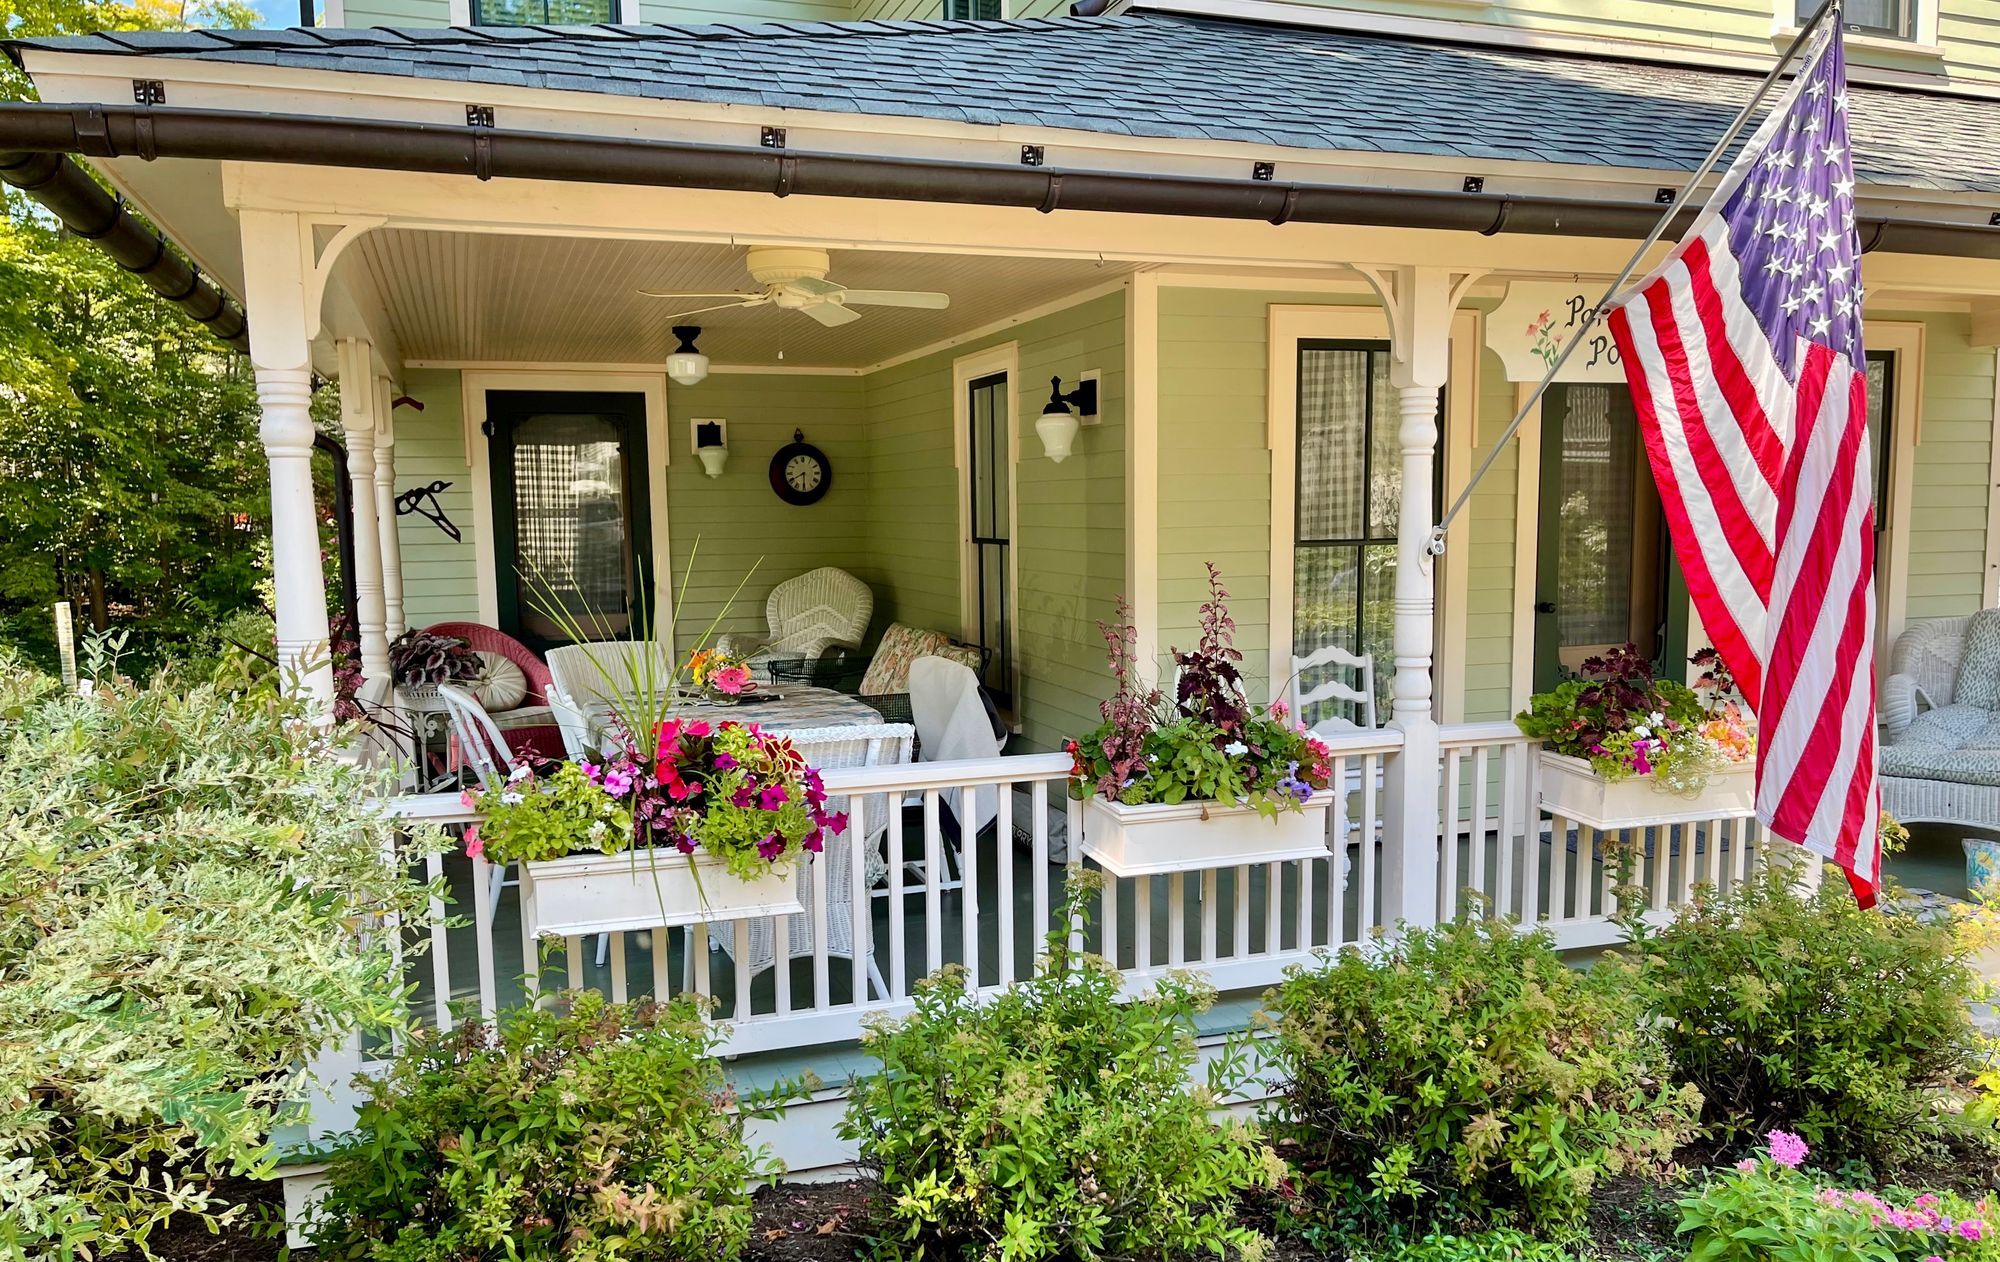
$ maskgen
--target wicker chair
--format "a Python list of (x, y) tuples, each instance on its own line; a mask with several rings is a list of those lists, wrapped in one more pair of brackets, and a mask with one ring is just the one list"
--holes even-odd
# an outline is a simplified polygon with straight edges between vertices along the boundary
[[(1879, 714), (1885, 744), (1897, 743), (1921, 711), (1953, 705), (1966, 636), (1973, 619), (1969, 616), (1913, 621), (1898, 638), (1891, 655), (1890, 674), (1883, 684)], [(1926, 822), (1989, 829), (2000, 828), (2000, 787), (1902, 775), (1885, 775), (1881, 778), (1883, 807), (1903, 823)]]
[(524, 644), (496, 628), (474, 622), (450, 621), (437, 623), (424, 628), (425, 633), (460, 638), (475, 652), (490, 653), (508, 660), (521, 669), (527, 684), (527, 693), (517, 707), (489, 715), (518, 751), (553, 758), (561, 755), (560, 735), (556, 717), (551, 711), (548, 689), (552, 674), (541, 658)]
[(756, 663), (783, 658), (798, 658), (815, 662), (826, 649), (837, 644), (858, 649), (866, 635), (873, 611), (873, 595), (867, 585), (846, 571), (832, 567), (822, 567), (777, 584), (766, 601), (767, 636), (731, 634), (720, 637), (720, 648)]
[[(649, 676), (655, 688), (666, 689), (673, 674), (673, 663), (658, 641), (611, 640), (560, 646), (550, 650), (548, 657), (552, 709), (568, 756), (573, 759), (600, 747), (602, 736), (593, 710), (633, 690), (633, 685)], [(641, 653), (651, 655), (651, 663), (635, 663), (635, 657)]]
[[(853, 923), (854, 881), (851, 840), (845, 837), (829, 838), (824, 852), (797, 865), (797, 890), (808, 913), (787, 917), (787, 960), (813, 955), (813, 873), (816, 863), (826, 864), (827, 955), (851, 960), (857, 950)], [(875, 724), (806, 729), (785, 733), (810, 766), (821, 769), (899, 764), (911, 761), (916, 730), (907, 724)], [(775, 918), (748, 921), (746, 967), (752, 975), (773, 967), (777, 960)], [(889, 830), (891, 798), (885, 794), (865, 797), (861, 823), (866, 830), (863, 848), (871, 868), (883, 861), (874, 856), (874, 847)], [(710, 934), (711, 947), (735, 960), (737, 943), (733, 924), (715, 925)], [(868, 976), (878, 995), (885, 997), (890, 993), (871, 951), (867, 963)], [(829, 798), (829, 810), (851, 811), (843, 798)], [(875, 871), (862, 873), (866, 886), (875, 885)]]

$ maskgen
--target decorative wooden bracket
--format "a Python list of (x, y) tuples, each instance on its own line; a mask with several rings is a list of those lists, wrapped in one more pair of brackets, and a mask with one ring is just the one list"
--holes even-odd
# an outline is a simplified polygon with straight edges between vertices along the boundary
[[(312, 216), (300, 216), (301, 256), (307, 263), (303, 280), (307, 339), (317, 338), (322, 328), (324, 293), (332, 268), (346, 248), (366, 232), (384, 225), (387, 217), (375, 216), (345, 218)], [(332, 232), (322, 241), (320, 233), (321, 228), (333, 228)]]

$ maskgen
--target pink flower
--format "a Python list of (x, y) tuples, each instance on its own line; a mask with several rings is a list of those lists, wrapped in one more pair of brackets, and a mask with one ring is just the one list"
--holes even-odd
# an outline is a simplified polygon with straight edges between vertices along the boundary
[(711, 678), (710, 683), (717, 691), (727, 695), (736, 695), (748, 690), (753, 682), (750, 671), (745, 667), (739, 665), (728, 667), (716, 672)]
[(791, 800), (786, 787), (780, 784), (773, 784), (763, 789), (759, 797), (759, 806), (763, 811), (777, 811)]
[(1757, 1161), (1750, 1158), (1745, 1158), (1736, 1163), (1736, 1169), (1741, 1172), (1748, 1173), (1752, 1173), (1756, 1171), (1758, 1167)]
[(1767, 1136), (1767, 1147), (1772, 1160), (1783, 1166), (1796, 1169), (1802, 1164), (1808, 1153), (1808, 1147), (1804, 1140), (1795, 1134), (1774, 1128)]
[(757, 844), (758, 854), (767, 861), (776, 861), (784, 852), (786, 848), (786, 843), (780, 834), (773, 832)]
[(1960, 1236), (1969, 1241), (1978, 1241), (1984, 1238), (1985, 1232), (1983, 1221), (1975, 1219), (1967, 1219), (1958, 1224), (1957, 1231)]
[(482, 858), (484, 851), (484, 843), (476, 825), (467, 828), (464, 835), (466, 852), (472, 858)]

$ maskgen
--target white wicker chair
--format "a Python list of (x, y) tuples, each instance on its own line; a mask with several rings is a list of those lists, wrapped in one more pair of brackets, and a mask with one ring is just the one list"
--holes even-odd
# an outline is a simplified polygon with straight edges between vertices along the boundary
[[(1882, 686), (1879, 714), (1884, 743), (1895, 744), (1921, 711), (1953, 704), (1959, 665), (1972, 616), (1913, 621), (1897, 639), (1891, 655), (1890, 674)], [(1988, 829), (2000, 828), (2000, 787), (1887, 774), (1881, 778), (1883, 807), (1903, 823), (1936, 823)]]
[[(674, 664), (659, 642), (614, 640), (565, 645), (550, 649), (546, 658), (551, 678), (550, 708), (560, 729), (568, 755), (573, 759), (601, 747), (600, 723), (591, 716), (594, 709), (635, 690), (635, 685), (647, 684), (662, 691), (669, 686)], [(650, 663), (639, 655), (651, 655)]]
[[(808, 912), (787, 917), (787, 960), (813, 955), (813, 871), (818, 862), (826, 866), (827, 955), (852, 960), (856, 949), (853, 916), (854, 893), (851, 840), (845, 836), (829, 839), (821, 856), (808, 856), (797, 867), (797, 890)], [(872, 724), (805, 729), (784, 733), (812, 767), (822, 769), (900, 764), (911, 761), (916, 729), (909, 724)], [(873, 888), (875, 872), (874, 848), (890, 828), (891, 796), (883, 794), (863, 798), (862, 825), (867, 830), (862, 848), (871, 869), (862, 873), (864, 887)], [(751, 920), (747, 927), (747, 967), (753, 976), (776, 964), (776, 917)], [(711, 946), (735, 960), (737, 946), (734, 925), (721, 923), (710, 930)], [(879, 996), (890, 994), (871, 951), (867, 963), (869, 977)], [(842, 798), (828, 799), (832, 811), (850, 811), (848, 803)]]
[(873, 593), (863, 581), (836, 567), (822, 567), (779, 583), (771, 592), (766, 605), (767, 636), (725, 635), (718, 642), (725, 651), (759, 662), (782, 658), (799, 658), (816, 661), (825, 650), (836, 645), (858, 649), (866, 635), (873, 611)]

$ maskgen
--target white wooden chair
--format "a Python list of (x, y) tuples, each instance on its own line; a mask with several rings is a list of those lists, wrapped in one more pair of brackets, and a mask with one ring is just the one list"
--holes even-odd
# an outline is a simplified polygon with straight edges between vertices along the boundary
[(611, 640), (558, 646), (545, 655), (551, 678), (550, 706), (571, 759), (602, 747), (601, 721), (593, 712), (645, 683), (660, 691), (670, 686), (674, 664), (663, 646), (656, 641)]
[[(855, 875), (852, 865), (854, 847), (849, 836), (829, 838), (820, 856), (809, 855), (797, 867), (797, 890), (807, 913), (787, 917), (787, 960), (813, 956), (813, 871), (822, 862), (826, 873), (827, 956), (852, 959), (857, 948), (853, 912)], [(916, 729), (908, 724), (868, 724), (796, 730), (785, 734), (811, 767), (821, 769), (902, 764), (911, 761)], [(883, 793), (863, 798), (862, 825), (866, 831), (861, 849), (872, 860), (861, 876), (866, 888), (874, 886), (875, 848), (890, 829), (891, 796)], [(754, 975), (776, 965), (777, 918), (761, 918), (748, 923), (746, 968)], [(735, 960), (736, 940), (733, 924), (715, 925), (710, 934), (711, 947)], [(867, 962), (868, 976), (878, 995), (885, 997), (890, 993), (871, 950)], [(851, 811), (844, 798), (828, 798), (829, 811)], [(692, 989), (691, 960), (685, 984)]]
[[(1338, 645), (1328, 644), (1307, 654), (1292, 656), (1292, 673), (1287, 685), (1289, 705), (1293, 716), (1319, 734), (1378, 727), (1372, 658), (1350, 652)], [(1309, 716), (1309, 708), (1333, 709), (1335, 712), (1316, 721)], [(1343, 706), (1352, 707), (1351, 713), (1366, 718), (1363, 724), (1338, 711)], [(1309, 686), (1305, 682), (1308, 672), (1326, 672)], [(1342, 674), (1352, 670), (1352, 684)]]
[(771, 592), (766, 605), (767, 635), (762, 637), (738, 634), (723, 635), (718, 642), (724, 650), (758, 663), (781, 658), (799, 658), (815, 662), (826, 649), (836, 645), (858, 649), (866, 635), (873, 613), (873, 595), (868, 586), (850, 573), (834, 567), (822, 567), (779, 583)]

